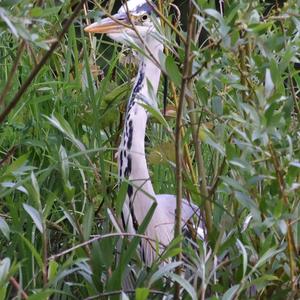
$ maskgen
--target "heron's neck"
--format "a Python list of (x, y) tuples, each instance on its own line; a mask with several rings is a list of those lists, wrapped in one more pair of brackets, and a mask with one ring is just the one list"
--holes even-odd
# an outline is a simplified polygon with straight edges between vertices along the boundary
[[(156, 105), (156, 103), (152, 103), (153, 97), (153, 95), (156, 96), (160, 79), (161, 71), (159, 67), (150, 59), (146, 57), (140, 57), (141, 60), (139, 68), (139, 73), (143, 72), (144, 75), (142, 88), (140, 92), (143, 96), (144, 97), (148, 100), (148, 104), (155, 105)], [(159, 44), (155, 46), (157, 47), (149, 47), (149, 51), (150, 50), (153, 57), (156, 61), (157, 63), (159, 60), (159, 54), (160, 50), (162, 53), (163, 47)], [(135, 84), (135, 86), (138, 82), (139, 78), (137, 77)]]
[[(145, 156), (145, 146), (144, 142), (148, 113), (141, 103), (152, 105), (153, 95), (156, 95), (159, 83), (161, 71), (149, 58), (141, 57), (139, 69), (130, 99), (128, 103), (123, 133), (121, 143), (119, 149), (119, 176), (121, 180), (125, 178), (130, 180), (132, 183), (128, 188), (128, 199), (133, 203), (139, 202), (139, 210), (141, 207), (147, 212), (152, 203), (151, 195), (154, 199), (155, 195), (150, 179)], [(154, 58), (158, 61), (159, 53), (163, 47), (159, 42), (148, 47)], [(144, 196), (146, 194), (151, 196), (141, 197), (141, 192)], [(144, 213), (139, 214), (144, 216)], [(141, 201), (146, 203), (140, 203)]]

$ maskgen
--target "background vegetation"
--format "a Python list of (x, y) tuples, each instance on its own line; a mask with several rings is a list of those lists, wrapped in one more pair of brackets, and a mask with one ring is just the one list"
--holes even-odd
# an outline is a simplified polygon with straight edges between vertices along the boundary
[[(175, 281), (182, 287), (181, 298), (188, 299), (299, 299), (300, 195), (300, 145), (299, 58), (300, 36), (299, 0), (276, 2), (232, 0), (225, 3), (223, 18), (217, 2), (198, 0), (180, 7), (183, 18), (193, 13), (195, 24), (189, 22), (177, 27), (179, 36), (164, 22), (160, 31), (165, 40), (166, 51), (161, 65), (168, 78), (168, 103), (166, 116), (156, 112), (150, 122), (147, 133), (148, 162), (156, 193), (174, 193), (178, 183), (175, 177), (175, 146), (176, 108), (182, 104), (183, 183), (183, 195), (201, 207), (208, 229), (207, 241), (197, 239), (192, 246), (184, 241), (181, 249), (181, 234), (150, 269), (146, 267), (137, 254), (139, 238), (129, 239), (120, 235), (117, 222), (126, 188), (117, 189), (117, 165), (114, 157), (122, 129), (122, 120), (136, 67), (123, 60), (127, 50), (100, 36), (90, 37), (82, 31), (88, 19), (101, 15), (100, 5), (109, 11), (120, 4), (112, 0), (92, 3), (79, 10), (73, 24), (68, 21), (79, 1), (30, 0), (1, 0), (0, 6), (0, 299), (104, 299), (113, 294), (116, 298), (161, 299), (164, 295), (171, 299)], [(121, 282), (132, 269), (137, 279), (134, 288), (122, 289)], [(182, 259), (160, 266), (165, 259), (174, 257), (182, 250), (184, 254)], [(186, 32), (189, 27), (190, 55), (186, 61)], [(184, 265), (186, 278), (178, 277), (174, 269)], [(159, 6), (167, 17), (169, 9), (168, 1)], [(120, 261), (116, 260), (116, 243), (121, 243)], [(164, 91), (162, 87), (157, 96), (160, 104)], [(187, 77), (182, 75), (187, 64), (190, 70)], [(183, 80), (187, 89), (181, 100)]]

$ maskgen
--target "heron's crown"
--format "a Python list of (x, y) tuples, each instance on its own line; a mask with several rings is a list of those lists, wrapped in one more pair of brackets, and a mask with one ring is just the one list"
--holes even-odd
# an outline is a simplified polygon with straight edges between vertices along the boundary
[(118, 13), (122, 14), (126, 14), (128, 12), (134, 15), (138, 15), (149, 14), (149, 15), (153, 12), (154, 12), (153, 6), (150, 4), (148, 3), (151, 2), (152, 4), (152, 1), (140, 0), (130, 0), (126, 2), (128, 3), (123, 4), (119, 10)]

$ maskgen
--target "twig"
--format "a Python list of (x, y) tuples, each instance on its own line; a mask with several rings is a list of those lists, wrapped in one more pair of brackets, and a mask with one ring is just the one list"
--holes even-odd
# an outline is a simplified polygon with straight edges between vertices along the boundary
[[(109, 299), (109, 295), (110, 296), (118, 295), (122, 293), (129, 294), (135, 294), (136, 292), (136, 290), (117, 290), (119, 291), (114, 291), (101, 293), (94, 296), (91, 296), (84, 299), (85, 300), (101, 299), (101, 298), (105, 299)], [(155, 290), (149, 290), (149, 293), (154, 294), (161, 295), (163, 296), (168, 295), (167, 294), (161, 291)]]
[(76, 17), (79, 13), (82, 7), (86, 0), (81, 0), (79, 4), (78, 4), (70, 18), (67, 20), (63, 27), (63, 28), (58, 36), (58, 37), (53, 43), (50, 48), (45, 54), (40, 61), (34, 68), (28, 77), (22, 85), (9, 104), (0, 115), (0, 124), (4, 121), (13, 108), (17, 105), (20, 100), (22, 96), (30, 85), (33, 80), (37, 75), (42, 68), (50, 57), (59, 44), (59, 43), (63, 38), (68, 29), (73, 22)]
[[(133, 237), (137, 237), (148, 240), (149, 241), (157, 243), (158, 241), (147, 236), (140, 234), (136, 234), (124, 232), (119, 232), (117, 233), (113, 233), (102, 235), (98, 235), (89, 240), (86, 241), (72, 247), (57, 254), (53, 255), (47, 259), (50, 260), (54, 260), (75, 250), (79, 248), (84, 247), (88, 245), (93, 243), (93, 242), (107, 238), (116, 237), (126, 237), (124, 236)], [(158, 243), (161, 244), (159, 245), (165, 247), (167, 246), (162, 244), (162, 243)]]
[(9, 282), (10, 280), (11, 285), (18, 291), (20, 292), (22, 300), (23, 299), (28, 299), (28, 296), (17, 281), (14, 277), (10, 277)]
[(209, 198), (213, 196), (216, 190), (216, 189), (218, 186), (220, 179), (220, 177), (222, 174), (226, 164), (226, 155), (223, 159), (222, 163), (217, 172), (216, 175), (212, 181), (212, 183), (211, 187), (209, 191)]
[(159, 16), (163, 21), (165, 23), (172, 29), (184, 44), (188, 43), (187, 42), (187, 41), (184, 37), (178, 30), (170, 21), (169, 19), (165, 17), (162, 13), (153, 3), (148, 0), (146, 0), (147, 2)]
[(16, 150), (17, 146), (13, 146), (12, 148), (8, 150), (8, 151), (5, 155), (3, 159), (0, 160), (0, 166), (2, 165), (13, 156)]

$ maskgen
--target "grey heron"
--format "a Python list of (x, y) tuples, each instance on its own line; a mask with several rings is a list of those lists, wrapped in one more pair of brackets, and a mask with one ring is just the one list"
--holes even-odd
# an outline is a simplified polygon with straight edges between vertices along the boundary
[[(153, 21), (154, 17), (159, 24), (159, 18), (156, 14), (152, 4), (145, 0), (130, 0), (121, 6), (117, 14), (112, 17), (105, 18), (86, 27), (85, 31), (91, 33), (101, 33), (106, 34), (112, 39), (120, 43), (130, 45), (134, 44), (147, 54), (139, 54), (139, 69), (127, 107), (123, 132), (118, 152), (118, 165), (120, 181), (125, 179), (130, 182), (123, 208), (123, 222), (129, 232), (135, 233), (143, 221), (154, 201), (158, 202), (157, 206), (145, 233), (152, 241), (143, 239), (141, 243), (142, 256), (146, 264), (150, 265), (157, 256), (156, 247), (154, 240), (163, 245), (167, 246), (173, 238), (174, 234), (176, 199), (174, 195), (156, 195), (153, 188), (149, 174), (145, 154), (145, 144), (144, 144), (148, 115), (144, 104), (155, 105), (152, 100), (158, 89), (161, 72), (160, 68), (157, 64), (160, 54), (163, 50), (163, 43), (155, 37), (157, 30)], [(182, 227), (195, 213), (195, 206), (184, 200), (182, 210)], [(134, 24), (134, 29), (130, 26)]]

